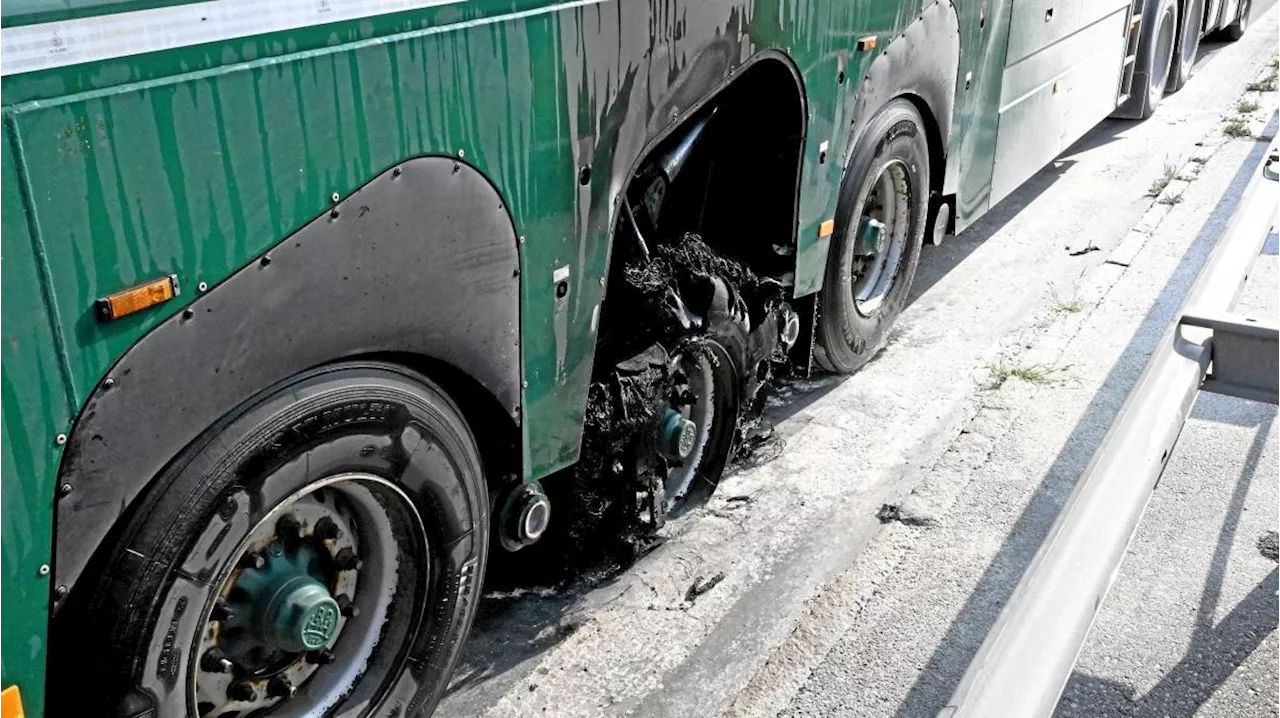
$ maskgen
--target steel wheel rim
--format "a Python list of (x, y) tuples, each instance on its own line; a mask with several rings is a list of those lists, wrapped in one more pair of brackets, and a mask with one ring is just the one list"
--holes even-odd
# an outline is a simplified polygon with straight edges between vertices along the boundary
[[(354, 472), (333, 475), (307, 485), (280, 502), (243, 537), (231, 553), (216, 584), (218, 588), (203, 611), (200, 633), (189, 662), (193, 714), (203, 717), (257, 715), (310, 717), (326, 716), (347, 697), (357, 692), (366, 696), (365, 679), (378, 683), (395, 674), (412, 639), (425, 601), (425, 586), (429, 572), (426, 529), (412, 500), (391, 482), (372, 474)], [(299, 525), (297, 545), (328, 550), (329, 559), (318, 558), (333, 574), (326, 586), (341, 609), (333, 634), (319, 648), (290, 653), (261, 669), (233, 660), (231, 670), (210, 670), (209, 650), (230, 648), (230, 635), (222, 635), (223, 627), (235, 624), (235, 617), (226, 619), (227, 610), (246, 606), (241, 597), (233, 597), (248, 576), (271, 570), (282, 553), (272, 551), (285, 543), (278, 524), (286, 515), (295, 517)], [(331, 518), (339, 533), (332, 540), (318, 540), (315, 534), (320, 519)], [(257, 694), (250, 700), (232, 698), (227, 692), (235, 682), (247, 682)], [(408, 629), (397, 637), (385, 628), (400, 611), (407, 611)], [(287, 677), (295, 693), (271, 695), (272, 681)], [(381, 673), (369, 670), (387, 650), (396, 652), (396, 658)], [(235, 625), (248, 634), (260, 625), (259, 616), (253, 615)], [(259, 569), (250, 556), (271, 554)], [(406, 543), (421, 548), (414, 556), (401, 549)], [(417, 576), (416, 585), (403, 585), (402, 575)], [(415, 562), (414, 571), (401, 571), (404, 562)], [(240, 659), (241, 651), (233, 651), (226, 660)], [(352, 556), (340, 556), (344, 549), (352, 549)], [(339, 557), (345, 560), (347, 568), (339, 568)], [(387, 686), (377, 685), (374, 690), (379, 693)], [(325, 651), (333, 658), (325, 662)]]
[[(685, 418), (695, 422), (698, 428), (694, 448), (686, 459), (670, 463), (664, 484), (665, 506), (668, 511), (685, 498), (692, 487), (700, 469), (708, 446), (716, 418), (715, 404), (716, 400), (715, 379), (712, 352), (723, 355), (723, 350), (716, 345), (708, 343), (701, 350), (695, 349), (678, 355), (672, 363), (684, 373), (688, 380), (688, 392), (693, 398), (693, 402), (678, 407), (678, 412)], [(714, 361), (722, 361), (719, 355)]]
[[(861, 316), (868, 317), (878, 312), (896, 283), (909, 233), (912, 189), (907, 166), (901, 160), (892, 160), (883, 167), (871, 185), (859, 216), (876, 220), (884, 224), (888, 240), (884, 249), (865, 258), (854, 256), (851, 291), (854, 307)], [(859, 220), (847, 228), (848, 240), (856, 243), (861, 226)]]

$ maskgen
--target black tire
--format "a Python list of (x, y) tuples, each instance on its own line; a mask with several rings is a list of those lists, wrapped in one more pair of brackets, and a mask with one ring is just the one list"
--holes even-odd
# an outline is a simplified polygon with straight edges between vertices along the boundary
[[(1169, 83), (1176, 54), (1176, 40), (1178, 32), (1178, 11), (1177, 0), (1150, 0), (1144, 8), (1143, 21), (1135, 71), (1129, 98), (1115, 114), (1125, 118), (1147, 119), (1152, 115), (1163, 97)], [(1154, 11), (1149, 11), (1154, 5)]]
[[(850, 154), (837, 207), (835, 231), (821, 295), (815, 359), (826, 370), (845, 374), (854, 372), (872, 358), (886, 343), (892, 325), (905, 305), (918, 262), (926, 221), (930, 188), (928, 143), (921, 114), (909, 100), (899, 98), (887, 103), (869, 123)], [(891, 271), (888, 288), (874, 310), (864, 310), (854, 295), (858, 281), (868, 281), (867, 270), (855, 281), (857, 235), (870, 198), (886, 172), (900, 173), (890, 181), (903, 193), (901, 224), (896, 224), (885, 251), (898, 247), (897, 261), (883, 268)], [(881, 259), (877, 253), (871, 262)]]
[(1201, 28), (1204, 15), (1204, 0), (1186, 0), (1179, 29), (1175, 55), (1166, 89), (1170, 93), (1180, 90), (1190, 78), (1193, 70), (1201, 38)]
[(1230, 41), (1236, 41), (1242, 38), (1247, 30), (1251, 11), (1251, 0), (1242, 0), (1238, 10), (1237, 16), (1233, 22), (1222, 29), (1221, 33), (1223, 37)]
[(1152, 115), (1166, 92), (1177, 58), (1175, 42), (1178, 30), (1178, 8), (1176, 0), (1163, 0), (1156, 14), (1151, 34), (1145, 37), (1150, 43), (1146, 59), (1146, 86), (1145, 101), (1141, 114), (1141, 119), (1147, 119)]
[[(195, 716), (199, 645), (213, 631), (210, 610), (238, 561), (243, 576), (244, 554), (224, 551), (223, 546), (243, 547), (273, 509), (317, 486), (325, 489), (315, 500), (342, 506), (333, 483), (344, 476), (368, 476), (365, 484), (383, 492), (370, 505), (384, 505), (390, 526), (409, 526), (408, 531), (381, 533), (383, 551), (372, 551), (359, 566), (359, 580), (372, 582), (371, 576), (394, 575), (381, 620), (353, 614), (331, 640), (336, 662), (311, 669), (297, 696), (312, 695), (348, 679), (351, 689), (326, 716), (372, 716), (376, 706), (395, 706), (399, 716), (429, 715), (443, 693), (471, 625), (477, 606), (488, 546), (488, 499), (479, 451), (462, 414), (444, 392), (422, 376), (393, 365), (369, 362), (340, 364), (311, 371), (271, 390), (206, 432), (159, 476), (133, 513), (102, 573), (98, 592), (79, 618), (67, 616), (53, 647), (62, 670), (50, 676), (51, 695), (58, 696), (61, 679), (78, 686), (86, 676), (99, 676), (101, 692), (94, 694), (107, 715), (164, 717)], [(367, 669), (343, 670), (344, 647), (361, 649)], [(55, 715), (86, 715), (83, 701), (73, 694)], [(287, 697), (253, 715), (270, 716), (299, 698)], [(366, 531), (358, 521), (348, 526), (353, 535)], [(386, 495), (398, 496), (403, 503), (392, 506)], [(361, 601), (358, 583), (348, 590)]]

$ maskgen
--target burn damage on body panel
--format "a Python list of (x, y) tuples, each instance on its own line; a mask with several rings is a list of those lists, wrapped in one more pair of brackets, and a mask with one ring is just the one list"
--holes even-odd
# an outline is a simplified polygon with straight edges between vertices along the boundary
[[(758, 426), (772, 378), (786, 370), (801, 321), (788, 302), (793, 279), (794, 203), (776, 199), (793, 197), (803, 128), (785, 106), (765, 110), (748, 102), (762, 82), (792, 82), (781, 65), (761, 71), (734, 92), (732, 87), (651, 150), (630, 179), (619, 208), (607, 281), (578, 462), (544, 482), (556, 514), (555, 527), (517, 560), (497, 560), (520, 573), (533, 564), (544, 581), (549, 562), (565, 569), (560, 578), (574, 578), (582, 568), (626, 565), (658, 543), (665, 520), (704, 501), (736, 454), (765, 445)], [(758, 132), (761, 123), (773, 125), (773, 132)], [(776, 137), (772, 144), (750, 139)], [(491, 577), (509, 574), (499, 568)], [(741, 121), (749, 110), (751, 123)]]

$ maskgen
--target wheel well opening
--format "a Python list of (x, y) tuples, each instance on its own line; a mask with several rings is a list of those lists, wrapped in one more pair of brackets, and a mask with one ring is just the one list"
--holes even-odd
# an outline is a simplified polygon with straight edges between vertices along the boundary
[(805, 103), (800, 82), (790, 65), (780, 58), (764, 57), (752, 63), (644, 155), (627, 184), (615, 234), (609, 281), (610, 292), (603, 305), (597, 366), (607, 366), (616, 358), (656, 340), (653, 334), (635, 330), (635, 316), (622, 288), (626, 285), (625, 268), (640, 257), (647, 261), (649, 249), (660, 244), (682, 244), (690, 234), (702, 240), (698, 250), (715, 262), (723, 259), (788, 287), (793, 280), (795, 238), (799, 180), (806, 127)]
[[(636, 217), (641, 226), (663, 239), (693, 231), (717, 251), (747, 264), (757, 273), (776, 275), (790, 270), (789, 252), (774, 250), (794, 245), (797, 192), (805, 128), (804, 100), (792, 69), (780, 59), (763, 59), (751, 65), (650, 152), (628, 184), (627, 199), (641, 210)], [(655, 182), (661, 186), (662, 197), (653, 197)]]

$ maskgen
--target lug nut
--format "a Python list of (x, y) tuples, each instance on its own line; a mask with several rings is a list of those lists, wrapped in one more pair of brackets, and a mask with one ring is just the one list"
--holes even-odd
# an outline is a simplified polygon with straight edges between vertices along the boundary
[(231, 683), (227, 689), (227, 697), (232, 700), (244, 702), (255, 701), (257, 698), (257, 691), (249, 681), (239, 680)]
[(300, 528), (300, 524), (296, 517), (291, 514), (286, 514), (277, 521), (276, 528), (276, 532), (279, 537), (283, 539), (288, 538), (297, 538)]
[(202, 669), (209, 672), (220, 673), (226, 673), (232, 670), (233, 664), (218, 647), (212, 647), (202, 655), (200, 664)]
[(285, 676), (276, 676), (269, 681), (267, 687), (267, 695), (272, 698), (283, 699), (291, 698), (296, 692), (296, 688)]
[(327, 665), (331, 664), (335, 661), (335, 657), (332, 652), (326, 649), (319, 649), (321, 650), (312, 651), (306, 654), (306, 658), (307, 662), (318, 665)]
[(326, 516), (317, 521), (313, 530), (313, 536), (320, 540), (328, 540), (337, 538), (338, 532), (338, 528), (335, 522), (330, 517)]
[(343, 616), (349, 618), (353, 618), (359, 615), (359, 608), (353, 604), (349, 596), (345, 594), (340, 594), (335, 600)]
[(356, 556), (353, 550), (349, 547), (345, 547), (339, 551), (335, 557), (335, 563), (339, 569), (344, 571), (361, 568), (361, 562)]
[(246, 553), (241, 558), (238, 565), (240, 568), (247, 569), (251, 568), (256, 569), (262, 569), (266, 563), (265, 559), (261, 554), (253, 553)]
[(224, 598), (219, 597), (215, 602), (211, 610), (210, 617), (211, 620), (220, 622), (228, 620), (234, 615), (228, 606)]

